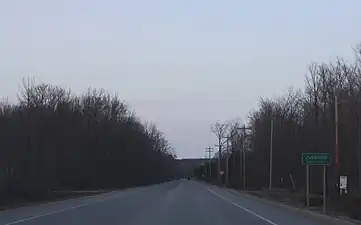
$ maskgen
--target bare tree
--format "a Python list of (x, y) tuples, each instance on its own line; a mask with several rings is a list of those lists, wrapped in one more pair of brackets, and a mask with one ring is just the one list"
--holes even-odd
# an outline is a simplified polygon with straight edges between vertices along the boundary
[(175, 172), (175, 151), (155, 125), (150, 126), (144, 125), (128, 107), (116, 95), (111, 95), (103, 90), (90, 89), (79, 97), (60, 87), (44, 84), (36, 84), (32, 78), (23, 81), (23, 88), (19, 91), (19, 104), (10, 104), (5, 101), (0, 103), (0, 162), (5, 172), (0, 175), (1, 182), (0, 189), (0, 204), (15, 200), (24, 197), (36, 199), (47, 198), (50, 189), (86, 189), (123, 187), (161, 182), (168, 179)]
[(216, 136), (218, 140), (218, 149), (219, 147), (218, 154), (218, 158), (217, 179), (220, 184), (221, 182), (221, 173), (220, 175), (221, 169), (222, 150), (222, 145), (223, 145), (222, 141), (226, 135), (228, 131), (229, 125), (229, 123), (221, 123), (217, 122), (211, 126), (211, 129), (212, 131)]
[[(272, 120), (274, 125), (273, 140), (273, 174), (275, 187), (289, 188), (294, 191), (303, 189), (305, 185), (304, 168), (301, 164), (300, 156), (302, 152), (327, 152), (333, 155), (333, 162), (328, 169), (328, 190), (334, 191), (340, 175), (348, 175), (348, 190), (352, 195), (358, 193), (361, 189), (361, 55), (360, 44), (355, 49), (355, 61), (346, 61), (338, 56), (333, 62), (321, 63), (311, 63), (306, 77), (304, 90), (290, 89), (286, 94), (276, 98), (262, 98), (258, 108), (251, 112), (249, 118), (252, 129), (251, 135), (252, 151), (247, 156), (247, 171), (252, 171), (252, 176), (248, 176), (248, 184), (254, 188), (261, 188), (267, 185), (270, 150), (270, 125)], [(322, 170), (318, 167), (312, 167), (311, 172), (311, 192), (321, 192)], [(218, 139), (220, 145), (224, 136), (230, 131), (236, 133), (233, 125), (217, 123), (211, 127)], [(338, 121), (336, 125), (336, 108), (338, 112)], [(217, 158), (222, 158), (219, 150)], [(336, 149), (340, 153), (337, 158)], [(238, 176), (236, 173), (229, 176)], [(336, 148), (336, 139), (338, 144)]]

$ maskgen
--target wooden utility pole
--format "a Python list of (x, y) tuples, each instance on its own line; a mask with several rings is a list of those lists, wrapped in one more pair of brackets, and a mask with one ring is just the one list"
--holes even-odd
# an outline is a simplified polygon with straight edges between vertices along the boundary
[(231, 135), (231, 157), (233, 154), (232, 161), (232, 171), (233, 179), (234, 179), (236, 172), (236, 158), (234, 153), (235, 147), (234, 139), (235, 135), (234, 130), (232, 130)]
[(220, 176), (221, 168), (221, 153), (222, 147), (221, 142), (221, 138), (219, 138), (218, 142), (219, 140), (218, 149), (219, 147), (218, 154), (218, 165), (216, 166), (218, 166), (217, 170), (218, 168), (217, 175), (217, 179), (220, 185), (222, 183), (221, 180), (221, 174)]
[(213, 149), (212, 147), (208, 147), (207, 149), (206, 147), (206, 153), (208, 153), (209, 165), (209, 176), (211, 179), (212, 175), (212, 169), (211, 171), (212, 166), (211, 153), (213, 152), (212, 149)]
[(221, 176), (220, 172), (221, 168), (221, 159), (222, 141), (223, 137), (224, 139), (224, 134), (227, 132), (228, 128), (228, 124), (224, 123), (218, 123), (218, 122), (211, 126), (211, 128), (212, 132), (216, 134), (218, 141), (218, 145), (216, 145), (218, 148), (218, 165), (217, 178), (220, 185), (221, 183)]
[(338, 193), (340, 194), (340, 177), (339, 158), (339, 123), (338, 110), (338, 106), (339, 102), (337, 94), (336, 93), (334, 97), (335, 105), (335, 144), (335, 167), (336, 181)]
[[(246, 138), (246, 130), (250, 130), (252, 129), (251, 127), (247, 127), (244, 125), (243, 127), (239, 128), (237, 128), (243, 130), (242, 147), (241, 145), (240, 154), (240, 162), (242, 162), (242, 166), (240, 166), (241, 174), (241, 175), (243, 179), (243, 187), (245, 190), (246, 186), (246, 144), (245, 146)], [(243, 166), (243, 170), (242, 168)]]
[(231, 138), (232, 137), (228, 136), (226, 138), (226, 169), (225, 174), (226, 172), (225, 177), (225, 184), (226, 188), (228, 186), (229, 176), (229, 140), (231, 140)]
[(274, 125), (274, 121), (272, 117), (271, 119), (271, 123), (270, 140), (270, 150), (269, 167), (269, 191), (273, 190), (272, 189), (272, 183), (273, 167), (273, 135)]
[(246, 128), (244, 125), (243, 134), (244, 134), (243, 137), (244, 138), (243, 145), (243, 187), (245, 190), (246, 186), (246, 144), (245, 146), (246, 138)]

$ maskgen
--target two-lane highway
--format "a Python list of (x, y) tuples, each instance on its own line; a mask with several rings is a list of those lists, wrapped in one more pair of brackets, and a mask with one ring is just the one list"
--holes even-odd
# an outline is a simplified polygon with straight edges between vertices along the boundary
[(318, 224), (343, 225), (341, 221), (310, 215), (283, 207), (279, 207), (253, 198), (230, 192), (224, 189), (194, 181), (181, 180), (150, 186), (123, 190), (85, 198), (73, 199), (45, 204), (11, 209), (0, 212), (0, 225), (10, 225), (14, 224), (25, 225), (154, 225), (241, 225), (314, 225)]

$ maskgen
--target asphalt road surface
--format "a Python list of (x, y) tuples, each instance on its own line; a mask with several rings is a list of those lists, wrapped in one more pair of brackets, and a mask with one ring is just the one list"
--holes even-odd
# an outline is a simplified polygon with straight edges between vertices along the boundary
[(128, 189), (85, 198), (72, 199), (56, 202), (7, 210), (0, 212), (0, 225), (11, 225), (15, 224), (22, 225), (302, 225), (314, 225), (319, 224), (336, 225), (348, 224), (341, 221), (314, 215), (265, 202), (249, 196), (231, 192), (226, 189), (205, 184), (201, 182), (184, 180), (180, 180), (151, 186)]

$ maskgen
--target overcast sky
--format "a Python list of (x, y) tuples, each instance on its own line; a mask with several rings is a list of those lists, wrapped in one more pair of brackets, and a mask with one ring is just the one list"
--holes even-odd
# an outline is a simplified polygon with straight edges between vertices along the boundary
[(0, 95), (14, 101), (23, 77), (35, 77), (37, 81), (63, 86), (79, 93), (90, 87), (103, 88), (113, 93), (118, 93), (144, 121), (154, 121), (172, 143), (179, 157), (204, 157), (205, 148), (216, 143), (215, 137), (210, 131), (210, 124), (238, 117), (245, 121), (249, 112), (257, 106), (259, 98), (263, 96), (271, 97), (285, 93), (289, 86), (302, 88), (307, 67), (311, 61), (326, 62), (338, 56), (352, 58), (352, 47), (361, 42), (361, 0), (305, 0), (301, 1), (281, 0), (246, 1), (208, 0), (102, 0), (61, 0), (57, 1), (43, 0), (3, 0), (0, 4)]

